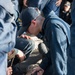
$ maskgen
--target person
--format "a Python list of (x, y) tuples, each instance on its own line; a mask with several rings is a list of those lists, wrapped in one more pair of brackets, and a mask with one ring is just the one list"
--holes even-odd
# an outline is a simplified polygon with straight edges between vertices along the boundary
[[(13, 73), (14, 74), (19, 75), (23, 74), (22, 68), (20, 67), (21, 63), (22, 62), (23, 62), (28, 58), (30, 54), (35, 48), (35, 44), (33, 40), (32, 41), (31, 37), (23, 34), (21, 36), (17, 36), (16, 41), (16, 43), (14, 49), (16, 52), (16, 53), (13, 63), (12, 67)], [(9, 61), (8, 63), (8, 67), (11, 66), (11, 62), (13, 61)], [(9, 52), (11, 53), (13, 51)], [(13, 54), (11, 54), (9, 54), (11, 55)], [(10, 56), (10, 57), (11, 57), (12, 56)]]
[[(30, 54), (34, 49), (35, 46), (33, 41), (29, 39), (24, 38), (27, 36), (24, 36), (22, 34), (22, 36), (16, 39), (16, 44), (14, 49), (8, 53), (8, 64), (7, 73), (9, 74), (10, 73), (18, 75), (22, 75), (24, 72), (22, 68), (19, 66), (22, 66), (22, 63), (28, 58)], [(11, 72), (10, 70), (10, 66), (12, 70)], [(23, 36), (23, 38), (21, 37)], [(14, 62), (13, 60), (14, 58)], [(12, 61), (13, 61), (13, 62), (12, 63)], [(11, 66), (11, 64), (12, 64), (12, 65)]]
[(30, 38), (30, 36), (22, 34), (21, 36), (16, 38), (16, 43), (15, 48), (19, 49), (20, 50), (24, 53), (25, 57), (25, 59), (27, 59), (32, 51), (34, 50), (35, 45), (34, 41)]
[(71, 11), (71, 3), (68, 1), (66, 1), (63, 7), (63, 10), (60, 11), (60, 18), (61, 18), (70, 25), (71, 25), (72, 22), (71, 17), (71, 13), (70, 15)]
[[(30, 36), (24, 35), (23, 33), (20, 37), (18, 34), (17, 32), (17, 34), (15, 48), (16, 48), (20, 50), (25, 54), (26, 52), (26, 59), (28, 57), (31, 52), (34, 48), (34, 43), (31, 39)], [(18, 5), (19, 5), (19, 1), (13, 0), (11, 0), (14, 6), (14, 9), (17, 11), (15, 13), (16, 21), (15, 21), (17, 25), (18, 25), (17, 22), (19, 14), (20, 13)], [(17, 27), (17, 31), (18, 31), (18, 26)]]
[[(15, 14), (14, 14), (16, 11), (13, 6), (13, 4), (11, 0), (0, 0), (0, 75), (6, 75), (7, 63), (7, 53), (13, 49), (15, 45), (16, 34), (17, 26), (16, 28), (15, 18)], [(11, 8), (9, 8), (10, 5)]]
[(71, 31), (71, 40), (70, 49), (68, 51), (68, 75), (75, 75), (75, 70), (74, 72), (75, 67), (74, 62), (75, 64), (75, 31), (74, 33), (75, 29), (75, 0), (73, 0), (72, 5), (71, 12), (72, 24), (70, 29)]
[[(55, 12), (55, 14), (59, 16), (60, 6), (62, 2), (62, 0), (49, 0), (47, 2), (45, 0), (42, 0), (39, 5), (39, 9), (42, 10), (45, 17), (47, 17), (52, 10)], [(43, 1), (45, 2), (44, 4)], [(45, 3), (46, 3), (46, 4)], [(45, 5), (44, 5), (45, 4)]]
[[(27, 40), (30, 39), (25, 36), (25, 38), (22, 37), (23, 35), (21, 37), (21, 38), (17, 36), (19, 35), (17, 35), (15, 48), (18, 48), (16, 50), (19, 49), (23, 51), (27, 49), (28, 46), (30, 46), (28, 50), (28, 53), (32, 51), (29, 49), (33, 49), (32, 44), (33, 44), (31, 40)], [(17, 25), (19, 25), (17, 23), (19, 22), (17, 22), (19, 14), (19, 10), (18, 3), (19, 5), (18, 0), (11, 0), (13, 4), (15, 12), (14, 10), (15, 19), (16, 18), (15, 20), (16, 24)], [(17, 30), (18, 30), (18, 26), (17, 26)], [(21, 44), (22, 46), (20, 46)], [(19, 41), (19, 42), (18, 43), (18, 41)], [(24, 44), (25, 45), (23, 45), (23, 44)], [(18, 47), (18, 46), (19, 46), (20, 47)], [(24, 47), (25, 46), (27, 47)], [(25, 53), (25, 52), (24, 51), (24, 53)]]
[[(26, 7), (35, 7), (35, 8), (38, 8), (40, 10), (40, 12), (43, 12), (44, 16), (47, 17), (49, 13), (51, 10), (54, 10), (55, 13), (58, 15), (59, 15), (60, 5), (61, 5), (62, 0), (19, 0), (19, 8), (20, 8), (20, 13), (23, 10), (23, 8), (26, 8)], [(38, 45), (39, 51), (41, 51), (41, 54), (43, 52), (44, 54), (47, 53), (47, 49), (44, 49), (44, 50), (41, 48), (42, 46), (45, 47), (45, 45), (42, 45), (40, 44), (40, 45)], [(38, 34), (37, 37), (40, 37), (40, 38), (44, 36), (41, 36), (41, 34)], [(43, 51), (45, 51), (45, 53)], [(19, 34), (20, 35), (20, 34)], [(43, 43), (42, 43), (43, 44)], [(40, 45), (41, 45), (41, 46)], [(39, 46), (40, 46), (40, 47)]]
[[(31, 34), (36, 35), (40, 32), (41, 32), (44, 37), (43, 39), (46, 43), (45, 44), (49, 49), (49, 50), (45, 57), (42, 61), (40, 65), (38, 66), (40, 67), (35, 68), (33, 72), (32, 73), (33, 75), (36, 71), (37, 73), (37, 75), (42, 75), (44, 73), (44, 75), (51, 75), (49, 74), (54, 75), (67, 75), (67, 52), (68, 46), (70, 43), (70, 29), (68, 24), (61, 19), (52, 11), (50, 13), (46, 19), (39, 14), (35, 8), (31, 7), (27, 8), (24, 10), (22, 12), (20, 16), (20, 17), (22, 21), (23, 26), (21, 28), (19, 32), (20, 32), (20, 34), (24, 32), (25, 31), (26, 31)], [(45, 74), (45, 72), (46, 72), (48, 73)], [(62, 37), (61, 35), (62, 33)], [(49, 68), (49, 72), (48, 70)]]
[[(51, 10), (52, 10), (59, 16), (60, 7), (62, 0), (20, 0), (19, 4), (20, 2), (20, 7), (21, 7), (20, 10), (22, 10), (22, 7), (34, 7), (38, 8), (42, 13), (43, 11), (43, 13), (46, 18)], [(21, 4), (22, 3), (23, 1), (23, 4)]]

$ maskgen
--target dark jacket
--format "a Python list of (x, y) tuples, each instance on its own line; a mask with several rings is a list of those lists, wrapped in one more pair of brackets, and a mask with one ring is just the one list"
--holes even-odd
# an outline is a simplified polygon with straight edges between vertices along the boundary
[(70, 25), (72, 24), (71, 15), (71, 11), (65, 12), (66, 11), (61, 11), (60, 14), (60, 18), (61, 18)]
[[(68, 24), (63, 21), (63, 20), (56, 16), (54, 12), (52, 11), (46, 19), (45, 19), (42, 30), (42, 34), (44, 35), (44, 41), (46, 42), (46, 46), (49, 48), (49, 52), (45, 55), (47, 56), (45, 57), (40, 65), (40, 67), (44, 69), (45, 70), (48, 68), (46, 67), (50, 67), (53, 72), (51, 75), (67, 75), (67, 52), (70, 42), (70, 29)], [(50, 73), (47, 74), (50, 75), (51, 72), (52, 71), (49, 71)]]

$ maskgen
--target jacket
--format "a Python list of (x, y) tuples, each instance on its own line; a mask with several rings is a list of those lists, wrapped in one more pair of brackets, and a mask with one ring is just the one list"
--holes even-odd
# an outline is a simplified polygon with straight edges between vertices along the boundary
[[(51, 75), (67, 75), (67, 53), (70, 43), (70, 28), (68, 24), (61, 19), (56, 15), (55, 14), (52, 10), (49, 15), (45, 20), (43, 24), (42, 33), (43, 37), (44, 35), (44, 40), (46, 45), (49, 49), (48, 53), (46, 55), (46, 57), (45, 57), (40, 65), (41, 68), (45, 70), (48, 68), (46, 67), (50, 67), (51, 69), (49, 70), (52, 70), (48, 72), (52, 73), (50, 72), (53, 70), (52, 74)], [(47, 74), (49, 75), (51, 74)]]

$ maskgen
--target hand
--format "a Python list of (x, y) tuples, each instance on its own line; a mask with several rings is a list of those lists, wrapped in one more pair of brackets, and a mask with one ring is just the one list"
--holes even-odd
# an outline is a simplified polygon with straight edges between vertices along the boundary
[(12, 50), (9, 52), (8, 53), (9, 56), (14, 53), (14, 50)]
[(12, 67), (8, 67), (6, 73), (6, 75), (12, 75)]
[(35, 74), (33, 73), (37, 73), (37, 75), (43, 75), (44, 71), (39, 65), (38, 67), (34, 68), (32, 74), (33, 75)]
[(62, 1), (63, 0), (57, 0), (56, 2), (56, 6), (60, 6)]
[(21, 62), (26, 58), (24, 53), (20, 50), (18, 50), (17, 55), (17, 57), (20, 59), (20, 63)]
[(15, 54), (15, 50), (10, 50), (12, 51), (8, 52), (8, 60), (9, 60), (15, 57), (16, 53)]
[(23, 34), (20, 36), (22, 38), (31, 39), (30, 36)]

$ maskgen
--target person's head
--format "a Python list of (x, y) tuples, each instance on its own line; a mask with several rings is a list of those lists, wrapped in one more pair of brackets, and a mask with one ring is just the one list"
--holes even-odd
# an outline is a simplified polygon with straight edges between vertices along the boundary
[(27, 7), (29, 8), (24, 9), (21, 14), (20, 17), (20, 18), (22, 21), (22, 26), (18, 33), (20, 36), (24, 31), (34, 35), (37, 35), (40, 31), (41, 33), (42, 27), (42, 26), (44, 19), (40, 14), (37, 9), (32, 7)]
[(27, 0), (23, 0), (23, 5), (27, 7)]
[(69, 11), (71, 7), (71, 3), (69, 1), (66, 1), (65, 5), (64, 3), (64, 11), (68, 12)]

